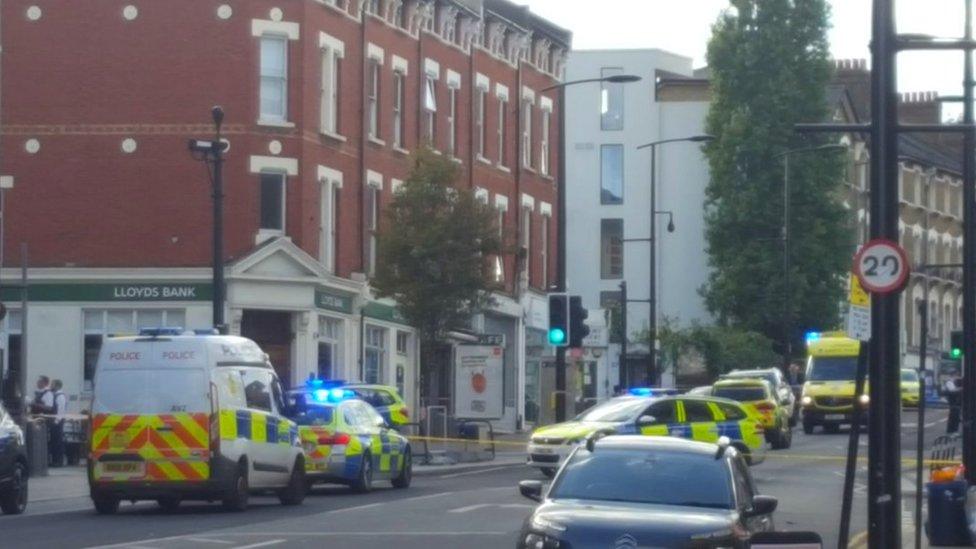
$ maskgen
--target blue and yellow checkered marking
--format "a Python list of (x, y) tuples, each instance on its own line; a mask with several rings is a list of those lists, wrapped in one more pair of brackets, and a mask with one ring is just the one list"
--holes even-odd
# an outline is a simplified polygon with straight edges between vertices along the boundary
[(260, 411), (244, 410), (220, 410), (220, 434), (222, 440), (229, 440), (244, 439), (262, 443), (298, 445), (298, 431), (297, 424), (287, 419), (271, 415)]

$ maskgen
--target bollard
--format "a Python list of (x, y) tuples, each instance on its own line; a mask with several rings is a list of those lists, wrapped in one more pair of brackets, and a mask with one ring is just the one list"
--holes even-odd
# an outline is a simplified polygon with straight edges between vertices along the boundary
[(27, 450), (28, 464), (30, 471), (30, 476), (35, 477), (48, 475), (48, 425), (46, 421), (42, 419), (31, 419), (26, 422), (25, 434)]
[(934, 545), (948, 546), (969, 545), (970, 541), (965, 508), (966, 507), (967, 485), (965, 481), (952, 481), (954, 482), (928, 483), (926, 487), (928, 492), (928, 519), (926, 529), (930, 543)]

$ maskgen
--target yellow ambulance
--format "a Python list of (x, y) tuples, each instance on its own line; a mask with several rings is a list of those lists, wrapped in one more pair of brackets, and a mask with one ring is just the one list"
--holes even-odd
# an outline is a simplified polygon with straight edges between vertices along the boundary
[(868, 404), (867, 383), (859, 402), (855, 403), (855, 377), (861, 342), (848, 338), (844, 332), (807, 333), (808, 357), (801, 399), (803, 429), (805, 434), (812, 434), (817, 426), (822, 426), (825, 432), (832, 433), (838, 431), (841, 425), (848, 425), (852, 423), (855, 404), (863, 406), (862, 422), (866, 422)]

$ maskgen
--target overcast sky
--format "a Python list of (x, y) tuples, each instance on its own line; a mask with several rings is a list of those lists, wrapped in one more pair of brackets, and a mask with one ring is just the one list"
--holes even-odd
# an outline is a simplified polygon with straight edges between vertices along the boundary
[[(728, 0), (516, 0), (553, 22), (572, 31), (574, 35), (574, 48), (581, 49), (623, 48), (658, 48), (693, 57), (696, 67), (704, 65), (706, 47), (714, 21), (728, 5)], [(937, 91), (944, 95), (961, 95), (962, 53), (904, 53), (899, 56), (899, 91)], [(833, 10), (830, 38), (835, 58), (869, 58), (871, 0), (830, 0)], [(899, 32), (923, 33), (949, 37), (962, 35), (963, 0), (898, 0)]]

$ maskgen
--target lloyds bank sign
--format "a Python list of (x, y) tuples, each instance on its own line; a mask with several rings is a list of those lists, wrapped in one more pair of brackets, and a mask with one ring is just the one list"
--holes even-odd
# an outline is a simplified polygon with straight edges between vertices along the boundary
[[(89, 284), (81, 283), (53, 284), (43, 283), (29, 284), (28, 299), (33, 302), (177, 302), (210, 301), (213, 295), (212, 285), (208, 283), (176, 283), (158, 282), (149, 283), (139, 282), (137, 283), (97, 283)], [(16, 288), (0, 288), (0, 301), (20, 301), (22, 292)]]

